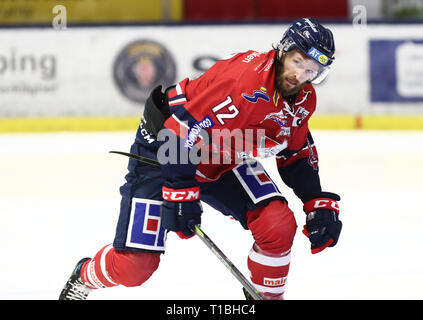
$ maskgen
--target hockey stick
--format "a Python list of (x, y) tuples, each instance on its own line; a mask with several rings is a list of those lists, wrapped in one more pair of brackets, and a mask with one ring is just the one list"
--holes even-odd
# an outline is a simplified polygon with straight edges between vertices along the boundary
[[(256, 300), (264, 300), (263, 296), (253, 286), (236, 267), (229, 259), (214, 243), (204, 232), (200, 227), (201, 226), (191, 223), (190, 222), (189, 227), (203, 242), (216, 256), (226, 267), (235, 277), (242, 285), (249, 294)], [(159, 162), (153, 159), (148, 158), (133, 154), (117, 151), (110, 151), (110, 153), (114, 153), (124, 155), (137, 160), (149, 164), (159, 166)]]
[(204, 232), (199, 225), (191, 224), (189, 227), (205, 244), (216, 256), (226, 267), (235, 277), (255, 300), (264, 300), (263, 296), (259, 292), (244, 276), (236, 267), (226, 256), (214, 243)]
[(109, 153), (113, 153), (127, 156), (141, 162), (152, 165), (157, 166), (159, 166), (160, 165), (158, 161), (156, 161), (156, 160), (141, 156), (135, 154), (118, 151), (109, 151)]

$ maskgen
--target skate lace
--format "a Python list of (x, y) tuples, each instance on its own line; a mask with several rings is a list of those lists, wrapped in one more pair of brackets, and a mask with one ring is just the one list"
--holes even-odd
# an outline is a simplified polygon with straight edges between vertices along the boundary
[(87, 297), (91, 290), (92, 289), (87, 288), (79, 278), (75, 282), (71, 283), (68, 291), (66, 295), (67, 300), (86, 300)]

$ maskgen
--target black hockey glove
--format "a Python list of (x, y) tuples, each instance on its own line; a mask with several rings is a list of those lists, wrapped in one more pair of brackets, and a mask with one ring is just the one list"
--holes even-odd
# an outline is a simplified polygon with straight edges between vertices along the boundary
[(161, 225), (168, 230), (177, 232), (181, 238), (191, 238), (195, 233), (189, 229), (190, 225), (195, 224), (201, 225), (201, 215), (203, 211), (200, 201), (200, 189), (198, 186), (189, 188), (175, 189), (163, 186), (162, 190), (163, 200), (161, 207)]
[(339, 219), (339, 207), (337, 201), (341, 200), (337, 194), (326, 192), (321, 192), (317, 197), (305, 202), (303, 209), (307, 216), (306, 219), (306, 224), (304, 227), (303, 232), (309, 239), (311, 243), (311, 250), (312, 254), (320, 252), (326, 248), (335, 246), (338, 240), (342, 227), (342, 223)]

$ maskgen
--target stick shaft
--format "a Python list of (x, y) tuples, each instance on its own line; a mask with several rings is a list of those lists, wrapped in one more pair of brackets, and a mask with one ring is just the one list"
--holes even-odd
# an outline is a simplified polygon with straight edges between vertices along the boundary
[[(235, 277), (255, 300), (264, 300), (263, 296), (259, 293), (257, 289), (253, 287), (253, 286), (235, 266), (226, 256), (214, 243), (202, 230), (199, 225), (191, 225), (190, 228), (216, 256), (226, 267)], [(114, 153), (124, 155), (135, 159), (141, 162), (156, 166), (159, 166), (159, 162), (155, 160), (129, 153), (117, 151), (110, 151), (110, 153)]]
[(191, 228), (196, 234), (217, 257), (235, 277), (242, 285), (255, 300), (263, 300), (263, 297), (258, 291), (244, 276), (236, 267), (217, 246), (213, 242), (202, 230), (198, 225), (195, 225)]
[(152, 165), (157, 166), (158, 166), (161, 164), (156, 160), (141, 156), (135, 154), (118, 151), (109, 151), (109, 153), (113, 153), (123, 155), (134, 159), (141, 162)]

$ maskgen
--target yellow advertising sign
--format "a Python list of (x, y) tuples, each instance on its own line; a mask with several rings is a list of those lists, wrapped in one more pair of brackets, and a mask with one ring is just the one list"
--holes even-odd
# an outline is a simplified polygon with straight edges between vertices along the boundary
[(178, 21), (182, 19), (182, 0), (0, 0), (0, 25), (27, 24), (50, 24), (58, 14), (64, 14), (66, 19), (67, 23), (110, 23), (145, 22), (155, 22)]

